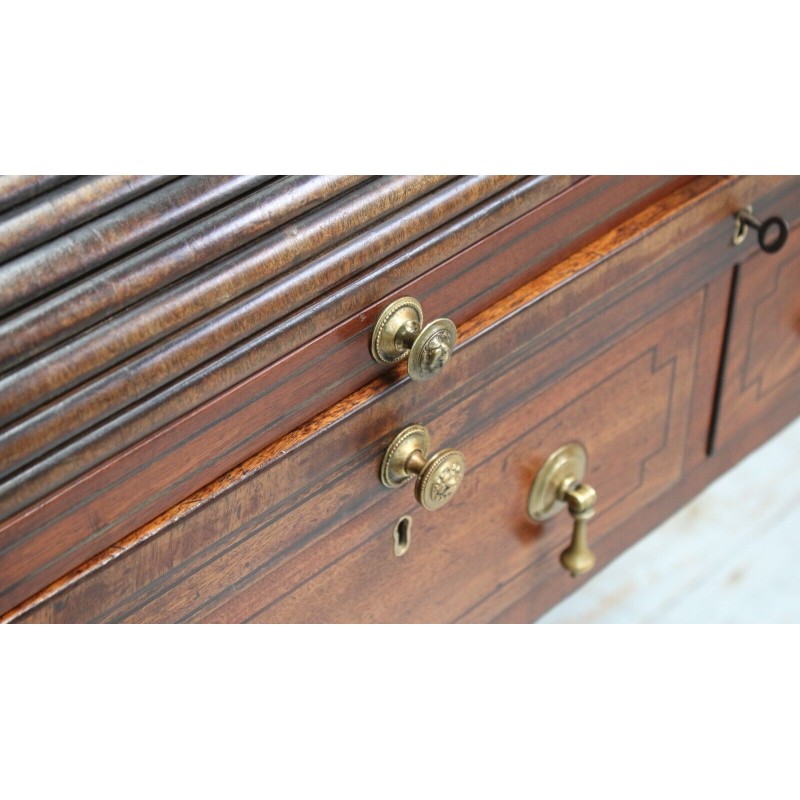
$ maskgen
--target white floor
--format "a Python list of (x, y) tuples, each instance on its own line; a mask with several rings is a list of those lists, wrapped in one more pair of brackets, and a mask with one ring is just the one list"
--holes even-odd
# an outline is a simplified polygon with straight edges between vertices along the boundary
[(701, 623), (800, 622), (800, 419), (707, 488), (705, 492), (540, 619), (540, 623), (637, 622)]

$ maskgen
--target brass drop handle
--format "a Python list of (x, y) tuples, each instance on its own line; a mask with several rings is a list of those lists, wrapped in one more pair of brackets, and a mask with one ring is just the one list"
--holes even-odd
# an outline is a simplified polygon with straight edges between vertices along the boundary
[(421, 304), (412, 297), (403, 297), (393, 302), (383, 310), (373, 330), (371, 345), (371, 354), (378, 363), (392, 364), (408, 357), (408, 373), (412, 380), (428, 380), (440, 372), (450, 359), (457, 337), (456, 327), (452, 321), (445, 318), (435, 319), (423, 327), (423, 316)]
[(416, 476), (415, 496), (420, 505), (427, 510), (436, 510), (449, 501), (457, 490), (463, 478), (466, 464), (463, 454), (457, 450), (445, 449), (429, 457), (430, 436), (426, 428), (420, 425), (414, 425), (406, 428), (396, 436), (385, 452), (381, 465), (380, 474), (382, 483), (389, 488), (398, 488)]
[(579, 483), (563, 489), (559, 492), (560, 497), (567, 502), (568, 509), (574, 520), (572, 539), (568, 548), (561, 553), (560, 560), (562, 566), (575, 576), (591, 571), (595, 565), (595, 557), (588, 545), (588, 522), (595, 514), (595, 507), (597, 496), (594, 488), (588, 485)]
[(560, 554), (560, 562), (574, 577), (589, 572), (595, 565), (595, 557), (588, 544), (588, 522), (594, 516), (597, 497), (595, 489), (582, 481), (586, 470), (587, 456), (585, 448), (576, 441), (560, 447), (549, 456), (537, 474), (531, 487), (528, 499), (528, 514), (534, 521), (541, 522), (551, 518), (566, 506), (574, 521), (572, 538), (569, 546)]
[[(775, 216), (762, 221), (754, 216), (752, 206), (747, 206), (736, 214), (732, 245), (737, 246), (743, 243), (747, 235), (748, 230), (752, 227), (758, 234), (759, 245), (763, 251), (770, 254), (778, 252), (786, 243), (788, 236), (788, 227), (786, 223), (781, 217)], [(769, 236), (769, 231), (774, 228), (775, 232), (774, 236)]]

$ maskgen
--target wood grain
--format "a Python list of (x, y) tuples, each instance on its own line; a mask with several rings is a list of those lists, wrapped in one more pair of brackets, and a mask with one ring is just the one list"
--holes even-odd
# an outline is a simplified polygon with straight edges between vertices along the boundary
[[(781, 264), (795, 262), (798, 233), (795, 227), (783, 253), (771, 257), (761, 253), (752, 237), (740, 260), (738, 249), (731, 248), (732, 261), (740, 261), (740, 278), (747, 275), (744, 287), (739, 287), (733, 296), (734, 313), (730, 321), (732, 351), (724, 363), (717, 362), (714, 371), (720, 375), (718, 422), (727, 415), (736, 418), (736, 425), (729, 419), (718, 429), (723, 434), (713, 437), (710, 458), (697, 458), (700, 429), (699, 417), (693, 420), (695, 456), (689, 458), (683, 479), (666, 494), (643, 507), (638, 514), (605, 536), (597, 545), (603, 563), (609, 563), (639, 538), (660, 524), (708, 485), (781, 430), (800, 415), (800, 392), (791, 386), (796, 374), (790, 370), (772, 387), (777, 391), (759, 397), (751, 392), (747, 402), (743, 402), (741, 387), (746, 353), (750, 350), (748, 338), (753, 331), (754, 309), (760, 302), (772, 305), (770, 321), (759, 334), (769, 336), (775, 331), (780, 331), (781, 341), (775, 343), (778, 350), (791, 340), (788, 310), (797, 305), (800, 289), (787, 287), (778, 295), (769, 290), (782, 278)], [(495, 602), (496, 622), (532, 622), (581, 583), (566, 585), (557, 577), (531, 588), (532, 572), (528, 569), (506, 587), (504, 602)], [(707, 292), (706, 308), (719, 308), (722, 298), (710, 304), (711, 294), (729, 293), (734, 285), (732, 267)], [(760, 354), (752, 366), (762, 368), (769, 363), (775, 351), (757, 346), (752, 352)], [(782, 213), (783, 199), (779, 197), (769, 213)], [(697, 371), (699, 380), (703, 370), (702, 349)], [(707, 338), (714, 350), (720, 348)], [(752, 341), (757, 345), (758, 333)]]
[[(769, 415), (755, 419), (724, 447), (715, 450), (712, 456), (686, 472), (681, 480), (666, 493), (639, 509), (638, 513), (604, 536), (593, 546), (599, 557), (600, 564), (608, 564), (644, 535), (663, 522), (688, 502), (710, 483), (800, 415), (800, 397), (788, 398)], [(526, 623), (534, 621), (561, 599), (582, 585), (582, 580), (567, 583), (563, 576), (555, 575), (544, 581), (535, 581), (535, 566), (516, 575), (505, 588), (504, 597), (496, 602), (492, 610), (485, 609), (495, 623)]]
[[(800, 225), (790, 229), (788, 242), (778, 254), (769, 254), (757, 251), (738, 265), (725, 366), (719, 400), (719, 409), (713, 445), (719, 448), (738, 436), (741, 430), (748, 427), (759, 417), (768, 415), (791, 399), (800, 396)], [(768, 215), (781, 212), (779, 208), (766, 206)]]
[[(286, 351), (277, 350), (272, 343), (265, 347), (250, 338), (238, 352), (229, 348), (243, 334), (240, 329), (244, 326), (260, 326), (265, 321), (253, 310), (253, 299), (248, 297), (242, 305), (236, 307), (232, 320), (229, 312), (223, 321), (231, 327), (233, 334), (229, 341), (222, 336), (220, 326), (213, 327), (204, 320), (190, 329), (195, 338), (187, 340), (196, 346), (190, 357), (204, 359), (221, 348), (228, 348), (226, 356), (219, 361), (203, 367), (200, 374), (206, 379), (211, 375), (211, 380), (205, 380), (204, 395), (199, 397), (197, 392), (187, 392), (185, 384), (174, 384), (162, 395), (156, 396), (150, 401), (133, 406), (130, 415), (134, 420), (144, 420), (119, 432), (120, 418), (112, 422), (112, 430), (119, 435), (125, 435), (129, 444), (181, 414), (191, 410), (203, 400), (220, 392), (238, 379), (243, 379), (266, 360), (275, 360)], [(347, 274), (358, 258), (369, 261), (375, 254), (375, 238), (386, 232), (381, 227), (370, 230), (366, 242), (360, 239), (351, 239), (348, 249), (331, 251), (311, 269), (291, 272), (283, 283), (267, 285), (260, 302), (270, 304), (261, 310), (267, 314), (286, 313), (293, 304), (307, 302), (319, 286), (319, 276), (331, 271)], [(17, 469), (34, 453), (58, 442), (50, 437), (54, 430), (57, 440), (79, 432), (67, 425), (69, 411), (83, 399), (87, 404), (99, 403), (98, 384), (94, 383), (77, 395), (73, 394), (47, 407), (37, 416), (27, 418), (19, 425), (6, 428), (1, 435), (6, 443), (18, 442), (21, 446), (6, 455), (5, 468), (7, 472)], [(528, 200), (552, 189), (552, 181), (522, 181), (520, 188), (487, 208), (482, 208), (477, 220), (484, 223), (469, 226), (468, 235), (477, 236), (493, 221), (498, 224), (497, 216), (514, 214), (521, 198)], [(372, 273), (357, 283), (346, 302), (340, 302), (329, 308), (336, 316), (316, 314), (314, 320), (316, 328), (309, 338), (343, 316), (358, 311), (364, 293), (375, 295), (375, 286), (381, 287), (381, 282), (372, 280), (376, 275)], [(148, 394), (154, 387), (142, 379), (134, 397), (128, 382), (132, 374), (141, 379), (142, 375), (134, 372), (130, 364), (126, 364), (120, 373), (104, 376), (103, 381), (112, 381), (112, 387), (118, 390), (118, 403)], [(35, 488), (32, 478), (51, 465), (43, 458), (32, 469), (34, 476), (28, 470), (14, 482), (14, 488), (5, 487), (3, 500), (18, 504), (33, 499), (28, 492)], [(177, 339), (171, 338), (163, 346), (170, 354), (177, 343), (179, 357), (175, 356), (178, 367), (186, 367), (186, 336)], [(79, 464), (73, 456), (62, 458), (60, 450), (53, 458), (57, 466), (71, 478)], [(247, 362), (237, 364), (236, 379), (231, 379), (225, 370), (226, 365), (240, 356), (242, 350), (250, 356)], [(169, 367), (170, 362), (152, 356), (146, 363), (157, 375)], [(16, 385), (16, 396), (25, 391), (25, 386), (15, 382), (16, 373), (12, 373), (7, 380), (9, 390), (13, 393)], [(372, 363), (367, 352), (359, 353), (353, 363), (358, 366)], [(88, 424), (79, 412), (88, 410), (86, 405), (79, 405), (79, 411), (71, 412), (83, 428)], [(486, 191), (488, 181), (472, 182), (472, 189), (480, 194)], [(428, 205), (421, 209), (420, 219), (414, 218), (413, 223), (424, 225), (431, 223), (421, 221), (430, 210)], [(294, 328), (290, 347), (296, 347), (304, 341)], [(463, 183), (448, 198), (464, 200)], [(419, 272), (431, 262), (416, 258), (415, 267)], [(95, 447), (92, 457), (97, 461), (110, 454), (108, 450), (98, 453)], [(51, 426), (36, 436), (37, 420)], [(462, 240), (453, 238), (447, 245), (457, 250)], [(231, 276), (228, 268), (220, 270), (223, 282)], [(270, 338), (281, 332), (282, 325), (265, 334)], [(88, 442), (80, 441), (72, 446), (92, 447), (91, 437)], [(446, 203), (433, 218), (449, 212)], [(164, 295), (157, 295), (156, 306), (164, 305)], [(400, 270), (393, 266), (391, 273), (402, 277)], [(254, 367), (254, 352), (261, 363)], [(154, 410), (158, 415), (148, 419), (147, 414)], [(111, 327), (116, 327), (119, 318), (115, 317)], [(437, 195), (432, 202), (441, 202), (442, 198)], [(58, 364), (53, 362), (53, 369), (57, 371)], [(242, 322), (242, 313), (249, 317)], [(359, 253), (358, 247), (365, 248), (363, 253)], [(197, 377), (189, 372), (190, 380)], [(458, 233), (465, 233), (462, 226)], [(307, 317), (305, 309), (302, 314)]]
[[(60, 395), (58, 403), (48, 405), (12, 427), (0, 432), (0, 447), (9, 457), (0, 456), (0, 477), (141, 398), (315, 297), (317, 293), (341, 281), (343, 275), (396, 248), (421, 229), (459, 211), (464, 200), (465, 186), (459, 182), (446, 187), (450, 197), (431, 199), (418, 210), (413, 205), (402, 212), (400, 231), (386, 230), (386, 225), (371, 228), (371, 236), (379, 229), (384, 252), (369, 248), (356, 253), (351, 243), (344, 255), (341, 247), (331, 251), (325, 263), (335, 265), (334, 269), (291, 271), (298, 263), (334, 245), (338, 240), (374, 223), (397, 205), (403, 206), (433, 188), (442, 179), (435, 178), (375, 181), (358, 201), (351, 196), (335, 213), (336, 225), (331, 224), (330, 207), (273, 235), (268, 241), (243, 250), (170, 287), (56, 349), (0, 379), (0, 418), (7, 424), (42, 403)], [(493, 190), (483, 181), (472, 189), (480, 196)], [(270, 287), (254, 297), (249, 291), (266, 283)], [(135, 355), (153, 342), (161, 343)], [(88, 380), (103, 370), (103, 378)], [(79, 384), (85, 384), (72, 393), (68, 391)], [(125, 359), (117, 371), (112, 367)], [(439, 214), (430, 213), (434, 204)], [(274, 283), (285, 275), (276, 289)]]
[[(587, 480), (597, 489), (602, 506), (592, 525), (597, 536), (635, 512), (636, 508), (674, 483), (681, 474), (701, 299), (696, 295), (674, 310), (625, 338), (598, 358), (542, 391), (516, 396), (511, 386), (529, 383), (522, 373), (538, 365), (524, 360), (490, 387), (494, 397), (478, 394), (465, 398), (430, 425), (450, 427), (446, 418), (454, 415), (464, 440), (453, 441), (467, 451), (470, 469), (455, 499), (434, 515), (414, 510), (415, 538), (409, 556), (397, 560), (386, 546), (393, 519), (391, 512), (408, 505), (408, 497), (388, 500), (329, 532), (316, 531), (317, 536), (296, 558), (274, 565), (267, 555), (260, 568), (232, 578), (231, 587), (206, 586), (210, 570), (198, 571), (178, 587), (124, 617), (130, 621), (167, 618), (180, 607), (179, 620), (199, 622), (432, 622), (455, 621), (532, 561), (538, 562), (537, 576), (562, 570), (557, 557), (569, 540), (571, 522), (562, 516), (545, 525), (536, 525), (526, 517), (526, 497), (534, 476), (549, 453), (567, 441), (582, 440), (590, 455)], [(241, 549), (262, 548), (282, 519), (251, 537)], [(204, 600), (197, 605), (188, 600), (187, 591), (199, 587)], [(237, 550), (225, 555), (226, 565), (242, 554)], [(257, 556), (239, 560), (258, 564)]]
[[(108, 268), (79, 282), (0, 322), (0, 357), (4, 365), (11, 365), (80, 333), (90, 326), (116, 313), (280, 226), (306, 210), (310, 209), (363, 181), (357, 176), (292, 176), (268, 186), (178, 231), (171, 236), (112, 265)], [(18, 382), (23, 386), (29, 383), (22, 375)], [(146, 329), (146, 319), (141, 326)]]
[(70, 180), (74, 176), (42, 175), (0, 175), (0, 213), (33, 197)]
[[(542, 204), (536, 200), (552, 189), (546, 180), (529, 179), (504, 192), (293, 315), (190, 378), (121, 415), (88, 442), (67, 443), (52, 459), (42, 458), (38, 480), (57, 481), (65, 469), (81, 470), (104, 447), (121, 447), (121, 438), (142, 429), (127, 427), (127, 420), (144, 420), (156, 427), (177, 407), (182, 416), (110, 461), (11, 519), (0, 528), (0, 561), (9, 571), (0, 583), (19, 596), (32, 586), (44, 586), (311, 417), (385, 371), (369, 358), (369, 333), (388, 292), (413, 292), (422, 299), (431, 314), (451, 312), (457, 323), (464, 322), (572, 251), (575, 245), (589, 241), (628, 216), (626, 209), (644, 207), (676, 183), (675, 179), (590, 179)], [(10, 477), (3, 502), (20, 500), (43, 487), (28, 470)], [(536, 212), (470, 249), (463, 247), (492, 231), (502, 220), (516, 219), (528, 204), (540, 205)], [(220, 393), (218, 385), (233, 387)]]
[[(390, 523), (396, 510), (409, 507), (410, 497), (382, 490), (375, 475), (381, 451), (397, 428), (414, 421), (430, 425), (438, 446), (461, 446), (469, 456), (470, 431), (491, 450), (521, 437), (493, 429), (493, 421), (512, 415), (516, 425), (536, 424), (529, 398), (546, 396), (553, 437), (560, 436), (559, 412), (580, 395), (580, 386), (604, 400), (586, 400), (577, 416), (589, 414), (608, 453), (616, 437), (626, 436), (625, 419), (638, 419), (630, 445), (631, 459), (614, 476), (617, 496), (624, 494), (636, 464), (653, 459), (652, 476), (645, 469), (642, 493), (629, 505), (617, 502), (613, 525), (679, 478), (684, 459), (697, 349), (703, 340), (706, 287), (725, 272), (729, 258), (730, 208), (755, 187), (735, 180), (700, 179), (675, 192), (477, 315), (462, 327), (462, 343), (432, 396), (428, 388), (393, 375), (377, 379), (105, 552), (16, 612), (38, 620), (199, 618), (231, 601), (247, 604), (248, 615), (259, 611), (264, 587), (247, 594), (251, 570), (290, 567), (309, 548), (338, 546), (337, 532), (364, 513), (385, 513)], [(482, 576), (464, 595), (480, 605), (487, 584)], [(512, 550), (531, 553), (516, 536)], [(674, 406), (647, 398), (676, 397)], [(622, 398), (623, 414), (619, 414), (610, 398)], [(228, 604), (223, 617), (242, 618)], [(260, 547), (252, 557), (238, 547)], [(301, 618), (303, 605), (299, 600), (293, 618)], [(298, 562), (294, 567), (308, 577), (308, 569)], [(626, 396), (632, 397), (630, 414), (623, 403)], [(707, 340), (718, 346), (719, 332)], [(496, 484), (485, 497), (498, 495)], [(553, 552), (564, 543), (552, 541)]]
[(0, 263), (65, 231), (145, 193), (171, 180), (171, 176), (96, 176), (77, 179), (54, 189), (50, 192), (11, 209), (0, 216)]
[[(271, 176), (187, 176), (171, 183), (75, 229), (6, 263), (0, 271), (0, 314), (7, 314), (41, 296), (87, 274), (203, 214), (265, 184)], [(5, 370), (22, 360), (29, 358), (44, 347), (42, 336), (26, 340), (24, 345), (12, 338), (11, 326), (5, 329), (7, 340), (0, 340), (0, 364)], [(25, 332), (25, 325), (17, 327), (18, 332)]]
[[(267, 514), (257, 514), (266, 498), (252, 498), (235, 518), (243, 524), (217, 546), (198, 547), (197, 538), (208, 540), (227, 517), (223, 508), (214, 516), (191, 517), (153, 550), (178, 557), (194, 542), (197, 551), (187, 564), (141, 594), (127, 598), (107, 619), (243, 619), (259, 614), (265, 597), (286, 599), (289, 606), (267, 610), (286, 619), (455, 619), (503, 579), (502, 569), (514, 570), (531, 557), (536, 527), (520, 517), (528, 484), (549, 446), (556, 446), (566, 424), (561, 404), (571, 405), (572, 422), (577, 425), (585, 413), (591, 451), (609, 466), (620, 465), (602, 486), (618, 500), (640, 475), (627, 461), (612, 458), (616, 446), (628, 447), (627, 458), (638, 453), (659, 465), (640, 490), (647, 496), (676, 474), (681, 448), (676, 439), (665, 451), (662, 445), (674, 384), (671, 360), (654, 360), (650, 352), (631, 359), (638, 346), (666, 339), (681, 346), (680, 386), (673, 409), (685, 419), (688, 380), (693, 366), (688, 358), (693, 329), (686, 312), (677, 317), (675, 326), (650, 338), (638, 331), (608, 355), (559, 381), (533, 400), (510, 397), (507, 390), (524, 380), (537, 363), (519, 363), (489, 388), (498, 394), (468, 392), (442, 416), (428, 423), (443, 444), (461, 446), (468, 455), (471, 481), (451, 506), (434, 515), (416, 513), (414, 548), (421, 561), (402, 559), (413, 571), (395, 577), (406, 581), (399, 591), (384, 582), (394, 563), (386, 546), (395, 517), (414, 511), (410, 493), (395, 492), (383, 497), (379, 486), (372, 489), (381, 447), (354, 462), (351, 457), (340, 482), (331, 472), (321, 474), (321, 490), (292, 495), (291, 474), (281, 479), (279, 466), (272, 469), (270, 483), (259, 483), (273, 497), (287, 496), (287, 503)], [(606, 424), (614, 400), (619, 394), (633, 399), (621, 427)], [(512, 435), (543, 419), (552, 441), (540, 435), (541, 447)], [(303, 603), (317, 604), (300, 612), (281, 594), (315, 576), (303, 593)], [(120, 595), (131, 577), (129, 564), (125, 575), (115, 568), (104, 582), (107, 591)], [(336, 574), (345, 558), (361, 565), (362, 556), (370, 563), (357, 576)], [(302, 481), (315, 469), (313, 453), (290, 473)], [(557, 565), (557, 551), (564, 546), (563, 532), (540, 555)], [(519, 456), (512, 466), (507, 453), (491, 454), (506, 447)], [(368, 508), (341, 527), (338, 520), (362, 509)], [(92, 603), (84, 594), (70, 610)], [(628, 513), (623, 502), (616, 503), (616, 515)], [(313, 582), (329, 570), (324, 587)], [(509, 500), (510, 493), (520, 495), (517, 509)], [(477, 595), (465, 582), (467, 578), (476, 581)], [(503, 398), (503, 414), (496, 409), (498, 395)], [(692, 303), (691, 318), (696, 316), (700, 303)], [(686, 433), (674, 420), (675, 435)], [(245, 571), (263, 563), (253, 576)], [(507, 516), (515, 517), (515, 525), (509, 529)], [(452, 438), (454, 429), (465, 441)], [(660, 414), (662, 425), (651, 423)], [(231, 539), (242, 541), (233, 549)]]

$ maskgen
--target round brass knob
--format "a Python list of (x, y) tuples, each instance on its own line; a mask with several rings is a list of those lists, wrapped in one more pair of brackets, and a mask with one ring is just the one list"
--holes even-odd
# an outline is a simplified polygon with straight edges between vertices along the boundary
[(426, 427), (419, 425), (414, 425), (406, 428), (396, 436), (385, 452), (381, 466), (380, 474), (382, 483), (389, 488), (398, 488), (416, 476), (415, 496), (420, 505), (427, 510), (436, 510), (449, 501), (458, 489), (464, 476), (466, 462), (462, 453), (453, 449), (445, 449), (429, 457), (430, 437)]
[(586, 471), (587, 459), (586, 451), (580, 443), (572, 442), (559, 448), (550, 455), (540, 469), (531, 487), (528, 500), (528, 515), (537, 522), (547, 521), (566, 506), (574, 521), (571, 543), (561, 554), (560, 562), (574, 577), (591, 571), (595, 565), (595, 557), (588, 545), (588, 522), (594, 516), (597, 497), (595, 488), (581, 482)]
[(450, 359), (457, 337), (456, 327), (451, 320), (444, 318), (435, 319), (423, 327), (423, 316), (421, 304), (413, 297), (405, 297), (392, 302), (381, 314), (373, 330), (371, 348), (372, 357), (380, 363), (392, 364), (408, 357), (408, 374), (414, 380), (427, 380), (439, 373)]

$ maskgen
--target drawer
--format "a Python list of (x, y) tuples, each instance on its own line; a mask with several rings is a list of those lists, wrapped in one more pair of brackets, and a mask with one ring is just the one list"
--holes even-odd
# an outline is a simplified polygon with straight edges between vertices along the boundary
[[(714, 440), (715, 449), (720, 450), (736, 444), (743, 432), (763, 427), (765, 437), (800, 413), (800, 224), (790, 229), (787, 243), (778, 253), (770, 255), (757, 249), (737, 267), (732, 297), (731, 313)], [(764, 217), (783, 211), (782, 203), (764, 207)]]
[[(590, 526), (601, 564), (606, 540), (621, 525), (680, 480), (688, 451), (697, 447), (690, 422), (694, 412), (709, 413), (714, 393), (700, 352), (706, 339), (719, 345), (724, 319), (708, 302), (707, 286), (725, 272), (732, 180), (697, 179), (469, 319), (459, 327), (460, 344), (448, 368), (431, 383), (410, 382), (401, 370), (380, 376), (83, 565), (11, 614), (25, 621), (492, 620), (519, 596), (542, 584), (545, 607), (578, 584), (557, 563), (571, 528), (565, 517), (538, 527), (526, 517), (525, 504), (531, 481), (549, 452), (567, 441), (581, 441), (590, 453), (588, 479), (599, 492), (599, 513)], [(450, 504), (432, 513), (417, 509), (410, 486), (392, 491), (381, 486), (378, 469), (385, 449), (399, 429), (414, 423), (429, 427), (435, 449), (454, 446), (464, 452), (468, 466), (463, 485)], [(403, 557), (393, 555), (393, 527), (403, 514), (413, 518), (411, 547)], [(719, 320), (719, 330), (707, 337), (708, 319)]]
[[(493, 620), (522, 590), (547, 585), (541, 599), (545, 607), (575, 586), (558, 560), (572, 533), (566, 512), (544, 524), (533, 524), (525, 507), (532, 480), (549, 454), (567, 442), (579, 441), (588, 452), (588, 469), (584, 479), (598, 492), (598, 514), (589, 524), (592, 546), (602, 557), (604, 536), (680, 479), (685, 455), (688, 417), (703, 303), (699, 292), (650, 324), (634, 332), (540, 393), (527, 377), (540, 369), (541, 356), (509, 364), (507, 372), (485, 387), (461, 400), (429, 425), (433, 437), (451, 433), (446, 442), (463, 449), (470, 468), (453, 500), (435, 513), (413, 508), (408, 497), (391, 497), (317, 540), (298, 558), (252, 576), (248, 591), (230, 592), (194, 610), (190, 618), (197, 621), (310, 622), (436, 622)], [(413, 519), (409, 548), (401, 558), (394, 555), (393, 518), (403, 514)], [(516, 579), (527, 573), (528, 584)]]
[[(399, 372), (370, 357), (370, 336), (375, 317), (390, 300), (409, 293), (421, 300), (426, 317), (450, 316), (458, 326), (683, 182), (680, 178), (533, 176), (399, 176), (367, 180), (353, 175), (209, 185), (184, 178), (2, 264), (0, 304), (28, 300), (27, 306), (0, 305), (0, 449), (0, 613), (6, 611), (380, 375), (396, 380)], [(63, 286), (51, 276), (54, 263), (63, 273)], [(71, 181), (57, 190), (70, 193)], [(176, 211), (165, 221), (165, 207)]]

